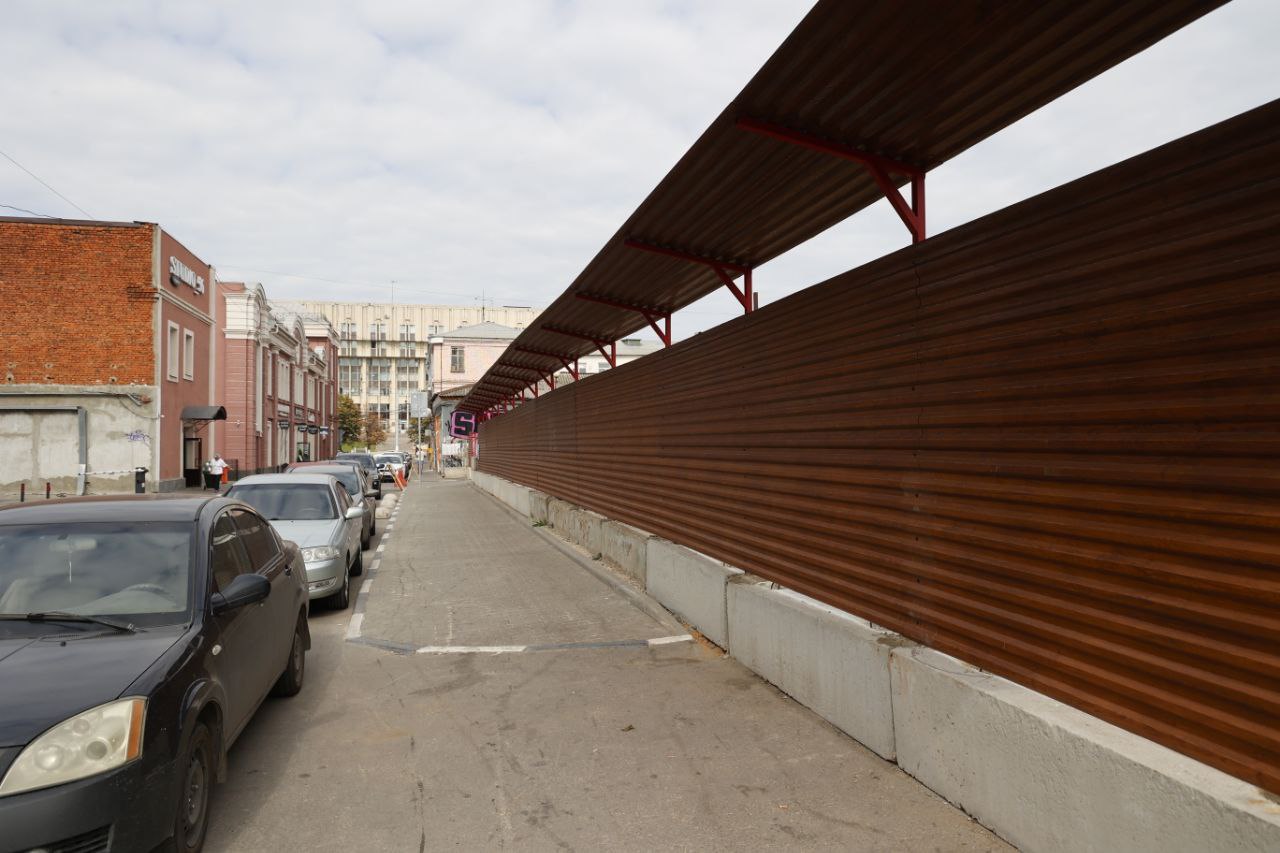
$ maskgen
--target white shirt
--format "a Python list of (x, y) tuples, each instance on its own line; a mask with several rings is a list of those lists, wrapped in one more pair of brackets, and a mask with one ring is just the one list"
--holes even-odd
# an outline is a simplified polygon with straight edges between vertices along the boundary
[(226, 462), (220, 458), (214, 458), (210, 463), (210, 471), (215, 474), (221, 475), (228, 466)]

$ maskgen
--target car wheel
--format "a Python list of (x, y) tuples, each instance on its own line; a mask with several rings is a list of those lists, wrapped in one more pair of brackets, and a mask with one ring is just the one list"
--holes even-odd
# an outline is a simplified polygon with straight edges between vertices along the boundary
[(369, 530), (362, 532), (361, 541), (361, 550), (367, 550), (370, 545), (373, 533), (371, 525)]
[(363, 572), (363, 553), (358, 551), (353, 565), (350, 571), (350, 576), (360, 576)]
[(349, 605), (350, 598), (349, 593), (350, 576), (351, 572), (349, 566), (348, 570), (344, 573), (341, 587), (337, 593), (329, 597), (329, 602), (332, 608), (336, 610), (345, 610)]
[(370, 526), (370, 535), (371, 537), (377, 534), (376, 513), (376, 503), (374, 507), (368, 511), (373, 515), (373, 519)]
[(272, 695), (285, 697), (297, 695), (302, 689), (305, 671), (305, 635), (304, 616), (300, 616), (295, 629), (289, 656), (285, 669), (273, 686)]
[(209, 728), (205, 723), (197, 723), (193, 731), (186, 751), (178, 765), (177, 781), (178, 785), (177, 810), (170, 849), (179, 853), (197, 853), (203, 849), (208, 823), (208, 816), (211, 788), (215, 780), (214, 740)]

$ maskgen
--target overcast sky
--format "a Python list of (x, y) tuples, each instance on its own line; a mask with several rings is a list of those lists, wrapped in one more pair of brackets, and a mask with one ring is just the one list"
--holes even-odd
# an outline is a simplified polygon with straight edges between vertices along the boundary
[[(9, 161), (0, 157), (0, 205), (58, 217), (111, 219), (157, 221), (226, 278), (262, 281), (271, 297), (385, 301), (395, 280), (397, 301), (525, 305), (543, 306), (559, 294), (802, 18), (808, 3), (758, 0), (398, 2), (131, 2), (127, 0), (5, 0), (0, 37), (0, 149), (68, 198), (69, 204)], [(1280, 1), (1236, 0), (934, 171), (929, 178), (930, 231), (934, 234), (1280, 96)], [(905, 245), (906, 231), (884, 201), (757, 271), (762, 304)], [(715, 293), (675, 316), (679, 338), (736, 315), (728, 293)]]

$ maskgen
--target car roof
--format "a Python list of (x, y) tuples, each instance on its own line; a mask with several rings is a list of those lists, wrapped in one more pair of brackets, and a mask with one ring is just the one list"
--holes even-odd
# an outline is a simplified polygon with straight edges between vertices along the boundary
[(338, 482), (332, 474), (295, 472), (293, 473), (252, 475), (236, 481), (232, 486), (249, 485), (284, 484), (288, 485), (319, 484), (331, 485)]
[(331, 463), (307, 463), (306, 468), (298, 467), (291, 467), (284, 475), (295, 478), (311, 474), (331, 474), (336, 471), (346, 474), (362, 473), (363, 469), (360, 466), (339, 461)]
[(220, 496), (201, 495), (197, 496), (144, 494), (136, 495), (88, 496), (0, 505), (0, 525), (59, 523), (67, 522), (152, 521), (193, 522), (208, 504), (216, 500), (228, 505), (240, 503)]

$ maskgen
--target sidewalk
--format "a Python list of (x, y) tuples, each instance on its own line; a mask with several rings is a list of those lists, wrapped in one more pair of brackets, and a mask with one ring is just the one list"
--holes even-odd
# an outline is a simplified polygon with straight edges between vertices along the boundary
[(432, 478), (410, 485), (367, 570), (355, 612), (318, 611), (312, 618), (307, 688), (295, 701), (265, 704), (231, 753), (228, 783), (220, 788), (208, 850), (707, 850), (1005, 851), (1009, 847), (935, 795), (715, 649), (688, 639), (648, 615), (468, 482)]

